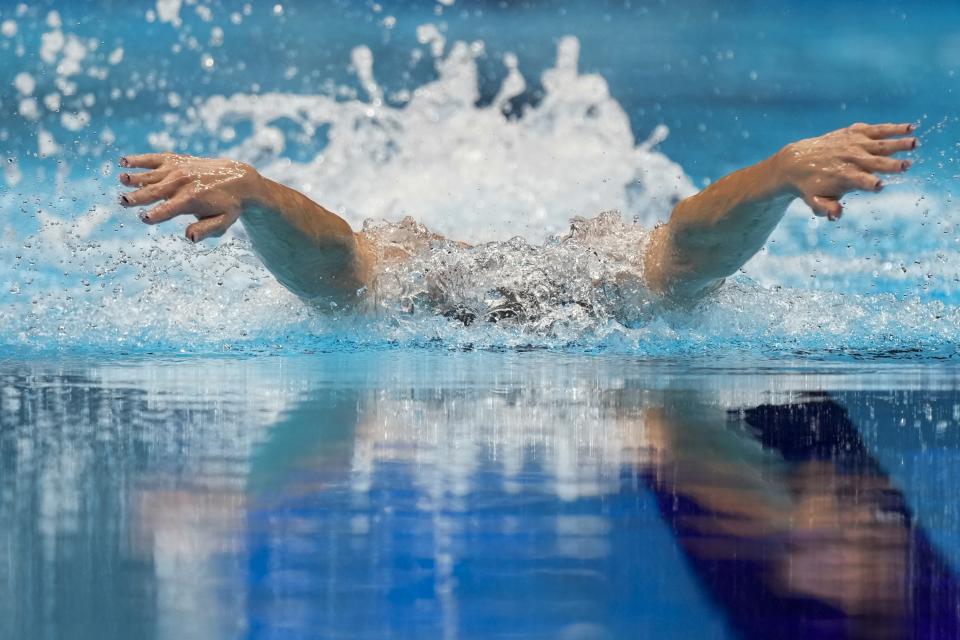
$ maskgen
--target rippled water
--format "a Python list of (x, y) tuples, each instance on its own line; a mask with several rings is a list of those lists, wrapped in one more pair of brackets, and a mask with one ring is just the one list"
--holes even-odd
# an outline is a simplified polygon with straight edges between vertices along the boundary
[(953, 368), (784, 364), (777, 370), (530, 354), (434, 354), (395, 352), (276, 359), (4, 363), (0, 373), (0, 637), (143, 638), (387, 637), (670, 638), (953, 637), (959, 626), (960, 587), (954, 567), (960, 558), (956, 501), (960, 397)]

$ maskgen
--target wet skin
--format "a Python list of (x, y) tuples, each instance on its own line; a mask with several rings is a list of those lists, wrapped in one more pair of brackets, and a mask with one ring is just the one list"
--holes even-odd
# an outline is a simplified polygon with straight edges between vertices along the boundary
[[(913, 124), (857, 124), (821, 136), (794, 142), (767, 159), (725, 177), (675, 206), (668, 222), (654, 230), (644, 261), (644, 277), (649, 288), (673, 300), (694, 300), (738, 269), (760, 250), (785, 213), (791, 201), (799, 197), (819, 216), (838, 221), (844, 212), (839, 199), (851, 191), (881, 191), (884, 183), (878, 175), (908, 171), (911, 161), (891, 157), (917, 146)], [(156, 206), (141, 213), (141, 221), (156, 225), (182, 215), (194, 215), (198, 220), (186, 227), (186, 237), (195, 242), (221, 235), (242, 216), (255, 250), (279, 282), (305, 300), (352, 300), (369, 283), (376, 261), (363, 233), (357, 233), (340, 217), (296, 191), (264, 177), (248, 164), (226, 159), (210, 159), (167, 153), (124, 156), (119, 165), (148, 171), (120, 174), (122, 184), (136, 189), (121, 196), (120, 203), (126, 207)]]

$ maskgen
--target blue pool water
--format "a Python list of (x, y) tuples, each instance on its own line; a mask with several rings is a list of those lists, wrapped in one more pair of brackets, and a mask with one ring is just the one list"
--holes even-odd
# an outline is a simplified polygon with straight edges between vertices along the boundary
[[(960, 74), (960, 6), (953, 2), (411, 1), (238, 2), (203, 0), (81, 3), (0, 1), (0, 597), (0, 638), (588, 638), (957, 637), (960, 553), (956, 471), (960, 414), (956, 363), (960, 327), (957, 91)], [(446, 287), (465, 306), (488, 304), (506, 286), (537, 311), (524, 321), (469, 325), (405, 305), (413, 283), (364, 316), (306, 306), (276, 284), (254, 257), (240, 225), (219, 241), (190, 245), (179, 222), (147, 229), (117, 204), (116, 159), (150, 148), (240, 158), (341, 213), (354, 225), (411, 215), (445, 235), (483, 245), (492, 269), (445, 265)], [(764, 250), (696, 309), (678, 311), (604, 285), (613, 266), (557, 239), (576, 217), (618, 211), (578, 229), (631, 224), (629, 236), (664, 220), (675, 200), (793, 140), (861, 121), (916, 121), (921, 139), (913, 170), (877, 195), (850, 195), (842, 222), (830, 224), (796, 204)]]
[(158, 361), (5, 363), (0, 371), (0, 636), (7, 638), (381, 638), (385, 637), (666, 638), (956, 637), (960, 543), (956, 490), (960, 445), (956, 427), (960, 405), (956, 372), (952, 367), (783, 363), (776, 369), (526, 353), (434, 354), (406, 351), (303, 357)]

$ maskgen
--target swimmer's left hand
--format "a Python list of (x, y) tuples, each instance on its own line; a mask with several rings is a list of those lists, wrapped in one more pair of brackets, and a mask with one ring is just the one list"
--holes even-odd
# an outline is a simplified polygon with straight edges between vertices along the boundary
[(817, 137), (799, 141), (788, 145), (771, 159), (778, 175), (792, 194), (800, 198), (819, 216), (825, 216), (832, 221), (840, 219), (843, 209), (840, 198), (850, 192), (858, 190), (880, 192), (885, 183), (875, 174), (894, 174), (908, 171), (911, 161), (892, 158), (895, 153), (916, 149), (917, 139), (909, 135), (916, 129), (912, 124), (857, 124)]
[(799, 196), (818, 215), (836, 221), (844, 213), (840, 199), (846, 194), (858, 190), (878, 192), (885, 185), (878, 174), (898, 174), (910, 169), (911, 161), (892, 157), (896, 154), (916, 148), (918, 139), (910, 135), (916, 129), (909, 123), (872, 125), (859, 123), (824, 135), (789, 144), (768, 159), (719, 179), (697, 194), (683, 200), (672, 211), (669, 222), (653, 231), (644, 260), (644, 278), (649, 288), (675, 300), (693, 300), (739, 269), (760, 250), (783, 217), (792, 199)]
[(209, 237), (218, 237), (237, 221), (243, 211), (244, 204), (263, 189), (263, 180), (259, 173), (248, 164), (226, 159), (211, 159), (168, 153), (148, 154), (127, 156), (120, 159), (120, 167), (148, 169), (141, 173), (122, 173), (119, 178), (123, 185), (139, 188), (120, 197), (120, 204), (125, 207), (135, 207), (164, 202), (141, 214), (140, 219), (146, 224), (158, 224), (184, 214), (194, 215), (198, 220), (187, 227), (185, 236), (194, 243)]

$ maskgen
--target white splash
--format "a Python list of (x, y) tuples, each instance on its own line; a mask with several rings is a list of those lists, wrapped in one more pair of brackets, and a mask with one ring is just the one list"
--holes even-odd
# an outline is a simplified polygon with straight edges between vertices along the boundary
[(20, 72), (15, 76), (13, 85), (22, 96), (28, 96), (32, 95), (36, 86), (36, 82), (32, 75), (26, 72)]
[[(654, 148), (666, 135), (665, 127), (657, 130), (649, 141), (636, 145), (627, 114), (610, 95), (606, 82), (598, 75), (577, 73), (578, 43), (574, 37), (560, 42), (557, 64), (542, 79), (547, 91), (541, 103), (514, 119), (507, 113), (510, 100), (522, 92), (526, 85), (511, 55), (504, 60), (509, 74), (491, 105), (476, 107), (479, 96), (476, 61), (483, 48), (456, 42), (447, 57), (438, 61), (438, 79), (415, 90), (407, 104), (398, 107), (382, 104), (382, 92), (372, 76), (369, 48), (355, 49), (352, 62), (371, 101), (339, 101), (331, 97), (272, 93), (209, 98), (196, 109), (205, 136), (226, 139), (223, 132), (247, 120), (253, 132), (239, 144), (222, 150), (221, 154), (257, 164), (265, 174), (317, 197), (357, 227), (367, 218), (398, 220), (409, 215), (448, 237), (474, 242), (522, 236), (535, 243), (566, 230), (572, 217), (616, 208), (630, 217), (648, 222), (662, 217), (676, 201), (695, 191), (682, 169)], [(283, 155), (298, 136), (307, 142), (326, 126), (329, 144), (308, 162), (293, 162)], [(285, 134), (275, 123), (287, 118), (301, 129), (295, 136)]]
[[(603, 77), (578, 71), (579, 42), (567, 37), (560, 42), (556, 64), (543, 75), (543, 99), (515, 114), (514, 103), (527, 87), (515, 55), (503, 56), (507, 76), (490, 103), (480, 105), (476, 58), (485, 52), (481, 43), (456, 43), (436, 63), (436, 79), (413, 90), (403, 105), (386, 96), (373, 74), (373, 56), (366, 46), (355, 49), (351, 63), (366, 97), (285, 94), (215, 96), (200, 102), (170, 92), (169, 105), (184, 110), (149, 138), (156, 147), (174, 148), (193, 139), (222, 142), (218, 153), (255, 163), (265, 174), (299, 189), (342, 214), (358, 229), (367, 219), (395, 221), (368, 223), (370, 233), (404, 231), (406, 215), (449, 237), (477, 244), (469, 250), (450, 243), (435, 243), (375, 293), (380, 313), (359, 317), (310, 309), (279, 286), (253, 256), (240, 226), (219, 242), (193, 246), (181, 237), (183, 222), (147, 230), (103, 196), (116, 190), (113, 176), (69, 183), (71, 201), (61, 205), (31, 193), (0, 191), (0, 209), (36, 217), (37, 232), (27, 236), (9, 221), (0, 222), (0, 261), (13, 267), (0, 275), (0, 343), (11, 346), (119, 351), (309, 350), (397, 344), (479, 348), (541, 347), (612, 350), (659, 356), (745, 351), (752, 353), (921, 353), (951, 356), (960, 330), (960, 311), (934, 297), (905, 299), (890, 295), (897, 283), (924, 282), (939, 294), (951, 294), (960, 264), (946, 249), (957, 235), (955, 208), (916, 193), (884, 194), (884, 200), (852, 202), (842, 224), (828, 226), (797, 208), (746, 272), (767, 284), (799, 287), (766, 289), (737, 279), (693, 310), (658, 309), (635, 282), (645, 229), (667, 216), (673, 203), (695, 190), (680, 167), (655, 148), (669, 132), (661, 126), (638, 144), (623, 108), (612, 98)], [(90, 126), (80, 98), (58, 90), (70, 102), (63, 124), (69, 128)], [(51, 155), (60, 149), (43, 122), (38, 124), (40, 151)], [(10, 185), (21, 180), (19, 164), (5, 162), (4, 173)], [(20, 102), (23, 117), (39, 116), (36, 97)], [(831, 282), (843, 291), (877, 291), (877, 296), (831, 293)], [(419, 303), (439, 291), (440, 309)], [(863, 253), (850, 257), (840, 248), (845, 242)], [(593, 219), (600, 211), (622, 211)], [(44, 99), (46, 109), (62, 106)], [(52, 65), (66, 56), (57, 50)]]
[(156, 0), (156, 15), (161, 22), (169, 23), (178, 28), (181, 22), (179, 13), (181, 8), (182, 0)]

